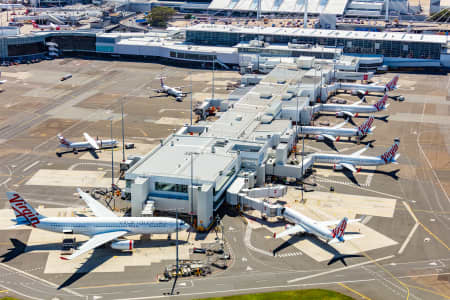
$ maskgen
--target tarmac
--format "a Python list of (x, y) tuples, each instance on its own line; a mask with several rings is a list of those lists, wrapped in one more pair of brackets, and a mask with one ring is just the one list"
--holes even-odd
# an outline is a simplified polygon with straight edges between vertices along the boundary
[[(371, 141), (373, 146), (364, 154), (379, 155), (389, 148), (394, 138), (401, 138), (399, 164), (365, 169), (352, 178), (325, 165), (315, 166), (302, 199), (301, 192), (293, 184), (284, 199), (270, 199), (270, 201), (285, 201), (292, 207), (317, 220), (338, 219), (342, 217), (361, 218), (363, 222), (349, 225), (349, 230), (363, 234), (364, 238), (352, 240), (340, 245), (329, 245), (312, 236), (300, 235), (284, 240), (273, 240), (273, 232), (280, 232), (286, 223), (277, 219), (262, 220), (258, 212), (246, 211), (242, 215), (229, 208), (223, 210), (224, 235), (231, 258), (228, 268), (204, 277), (179, 278), (176, 287), (177, 298), (187, 299), (257, 292), (306, 288), (324, 288), (336, 290), (358, 299), (450, 299), (449, 251), (450, 203), (448, 193), (450, 188), (448, 103), (449, 81), (447, 75), (402, 73), (399, 80), (400, 88), (390, 94), (406, 96), (404, 103), (391, 100), (389, 110), (376, 114), (376, 131), (359, 144), (345, 139), (334, 146), (342, 153), (353, 153)], [(110, 137), (110, 118), (113, 118), (113, 137), (121, 142), (121, 100), (124, 106), (126, 142), (135, 143), (136, 149), (126, 151), (126, 155), (141, 155), (147, 153), (163, 138), (190, 120), (190, 96), (182, 102), (153, 93), (158, 88), (162, 65), (157, 64), (75, 59), (60, 59), (36, 64), (0, 68), (6, 82), (0, 95), (0, 194), (14, 189), (45, 215), (77, 216), (90, 215), (84, 204), (75, 193), (76, 186), (87, 188), (108, 186), (111, 181), (111, 151), (102, 151), (96, 160), (87, 153), (68, 153), (59, 158), (55, 154), (58, 144), (56, 134), (61, 133), (70, 140), (81, 140), (83, 132), (106, 139)], [(59, 260), (62, 236), (38, 230), (10, 228), (12, 213), (4, 196), (0, 196), (0, 270), (0, 293), (26, 299), (152, 299), (167, 297), (174, 282), (159, 283), (156, 279), (166, 265), (174, 263), (174, 240), (168, 241), (166, 236), (154, 236), (151, 241), (135, 237), (137, 248), (134, 252), (119, 252), (106, 247), (97, 249), (75, 261), (67, 263)], [(193, 102), (201, 101), (211, 93), (210, 70), (194, 70), (163, 66), (167, 85), (190, 89), (189, 71), (193, 72)], [(206, 259), (203, 254), (191, 254), (191, 249), (215, 241), (216, 233), (184, 233), (180, 235), (182, 258)], [(239, 80), (239, 73), (216, 71), (215, 95), (227, 95), (226, 82)], [(324, 143), (305, 138), (305, 152), (317, 151), (336, 152)], [(329, 121), (332, 125), (343, 121), (330, 114), (320, 116), (315, 122)], [(122, 152), (120, 148), (113, 152), (116, 179)], [(395, 73), (374, 76), (378, 82), (387, 82)], [(74, 77), (61, 83), (59, 78), (70, 72)], [(356, 97), (340, 94), (340, 98), (356, 101)], [(356, 124), (362, 123), (367, 116), (353, 118)], [(367, 100), (372, 104), (378, 98), (371, 95)], [(87, 238), (78, 236), (78, 242)]]

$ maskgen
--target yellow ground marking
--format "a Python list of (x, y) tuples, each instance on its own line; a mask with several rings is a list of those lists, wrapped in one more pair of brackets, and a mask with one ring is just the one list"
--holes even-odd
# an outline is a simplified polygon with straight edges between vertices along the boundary
[(417, 218), (409, 205), (405, 202), (403, 202), (403, 203), (407, 209), (408, 210), (409, 210), (411, 214), (417, 223), (422, 226), (422, 228), (426, 231), (437, 241), (441, 244), (448, 250), (450, 251), (450, 247), (436, 235), (427, 227)]
[(1, 293), (9, 292), (9, 290), (0, 290), (0, 294)]
[(363, 299), (367, 300), (371, 300), (372, 299), (368, 297), (357, 291), (342, 283), (338, 283), (338, 285), (339, 285), (353, 293), (358, 295), (359, 296)]

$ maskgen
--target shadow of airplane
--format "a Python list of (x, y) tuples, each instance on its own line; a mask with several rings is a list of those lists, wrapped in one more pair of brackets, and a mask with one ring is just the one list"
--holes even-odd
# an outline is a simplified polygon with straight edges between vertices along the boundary
[[(338, 261), (342, 262), (344, 266), (347, 266), (345, 259), (350, 258), (363, 257), (363, 255), (355, 254), (342, 254), (335, 248), (329, 244), (321, 240), (315, 236), (307, 233), (304, 233), (300, 235), (295, 235), (291, 236), (289, 240), (286, 241), (282, 244), (273, 250), (273, 255), (275, 256), (277, 252), (281, 251), (281, 250), (285, 249), (293, 244), (306, 239), (334, 256), (331, 259), (326, 265), (331, 265)], [(352, 233), (346, 232), (346, 234), (354, 234)]]
[[(55, 153), (59, 157), (61, 157), (66, 154), (70, 153), (74, 153), (75, 155), (79, 152), (89, 152), (95, 159), (99, 159), (99, 157), (97, 153), (94, 149), (80, 149), (76, 151), (72, 150), (65, 151)], [(110, 148), (101, 148), (104, 149), (112, 149)]]
[(262, 218), (255, 217), (245, 213), (246, 212), (242, 212), (242, 216), (252, 220), (253, 221), (266, 226), (270, 228), (274, 227), (278, 227), (284, 225), (285, 223), (285, 222), (281, 220), (274, 222), (272, 222), (265, 220)]
[[(390, 177), (397, 181), (400, 177), (396, 174), (401, 170), (399, 169), (398, 169), (391, 171), (374, 170), (370, 169), (362, 169), (357, 173), (362, 174), (366, 174), (370, 173), (379, 174), (385, 175)], [(359, 184), (354, 176), (354, 174), (348, 170), (344, 169), (341, 172), (354, 183), (358, 185), (360, 185)], [(318, 169), (326, 169), (330, 170), (334, 168), (332, 166), (324, 165), (316, 165), (315, 168)], [(350, 173), (345, 173), (348, 172)]]
[(95, 248), (94, 251), (78, 269), (75, 273), (74, 273), (60, 285), (57, 289), (59, 290), (69, 286), (77, 281), (89, 273), (96, 269), (96, 268), (115, 256), (131, 256), (133, 252), (118, 252), (113, 254), (100, 248)]
[(13, 245), (13, 248), (9, 248), (7, 253), (4, 254), (0, 256), (2, 258), (3, 258), (1, 262), (3, 263), (8, 262), (14, 259), (20, 255), (26, 252), (26, 249), (27, 245), (18, 239), (12, 238), (10, 240)]

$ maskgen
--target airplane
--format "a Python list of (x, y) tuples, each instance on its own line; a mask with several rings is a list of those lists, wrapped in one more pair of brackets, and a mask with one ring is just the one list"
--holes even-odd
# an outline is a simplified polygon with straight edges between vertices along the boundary
[(59, 25), (52, 23), (49, 24), (51, 25), (41, 25), (37, 24), (34, 20), (32, 22), (33, 28), (44, 30), (44, 29), (55, 30), (59, 30), (63, 28), (69, 28), (72, 26), (68, 25)]
[(182, 101), (182, 98), (186, 97), (187, 93), (184, 92), (180, 90), (183, 87), (170, 87), (164, 84), (164, 80), (163, 82), (164, 77), (160, 77), (160, 85), (161, 85), (160, 89), (153, 89), (155, 92), (160, 93), (164, 93), (168, 95), (168, 96), (172, 96), (175, 97), (176, 101)]
[(373, 113), (381, 111), (386, 109), (390, 105), (386, 103), (388, 99), (388, 95), (386, 93), (382, 98), (372, 105), (360, 105), (360, 103), (365, 102), (365, 98), (361, 99), (361, 100), (350, 105), (340, 104), (321, 104), (320, 111), (331, 112), (336, 112), (336, 117), (351, 117), (349, 118), (357, 117), (359, 113)]
[(389, 91), (392, 91), (398, 88), (397, 83), (399, 79), (399, 75), (395, 75), (394, 78), (389, 81), (386, 85), (382, 86), (383, 85), (369, 84), (364, 84), (344, 83), (340, 83), (340, 89), (347, 90), (351, 90), (351, 94), (354, 95), (368, 95), (370, 91), (371, 92), (381, 93), (385, 93)]
[[(66, 139), (60, 134), (57, 135), (60, 144), (58, 147), (70, 149), (73, 149), (73, 154), (77, 154), (79, 150), (91, 150), (93, 151), (108, 148), (114, 148), (118, 141), (114, 140), (100, 140), (97, 138), (96, 140), (91, 137), (86, 133), (83, 134), (87, 142), (71, 142)], [(60, 156), (62, 155), (57, 155)]]
[(351, 154), (337, 154), (317, 153), (311, 154), (313, 159), (314, 163), (326, 163), (333, 164), (333, 170), (341, 170), (346, 169), (352, 172), (359, 172), (361, 168), (356, 169), (354, 165), (367, 166), (375, 166), (384, 165), (392, 163), (397, 163), (397, 159), (399, 158), (400, 154), (396, 154), (397, 150), (398, 151), (400, 140), (396, 138), (393, 145), (386, 152), (379, 156), (362, 156), (361, 154), (367, 150), (370, 146), (370, 143), (364, 148), (357, 151)]
[(322, 141), (327, 140), (331, 142), (335, 142), (339, 141), (340, 137), (347, 137), (350, 139), (354, 136), (358, 138), (362, 138), (368, 134), (371, 134), (376, 127), (372, 126), (374, 119), (372, 114), (365, 122), (358, 127), (352, 128), (342, 128), (347, 122), (347, 121), (340, 123), (333, 127), (304, 126), (300, 126), (299, 133), (309, 135), (307, 134), (316, 135), (316, 141)]
[(183, 230), (187, 230), (190, 226), (182, 220), (168, 217), (119, 217), (102, 205), (88, 194), (82, 191), (78, 188), (77, 190), (80, 196), (94, 213), (96, 217), (46, 217), (40, 214), (19, 195), (15, 192), (6, 192), (10, 204), (15, 213), (16, 221), (16, 226), (26, 225), (31, 227), (59, 233), (64, 233), (79, 234), (88, 236), (91, 238), (78, 248), (74, 253), (67, 257), (60, 257), (64, 260), (71, 260), (99, 246), (109, 243), (111, 248), (117, 250), (132, 250), (134, 246), (133, 240), (118, 240), (119, 238), (130, 235), (141, 234), (168, 234)]
[[(289, 235), (293, 235), (299, 233), (307, 233), (312, 234), (322, 239), (327, 243), (331, 244), (339, 242), (344, 242), (356, 238), (360, 238), (364, 235), (359, 234), (344, 237), (346, 226), (350, 223), (360, 222), (362, 219), (355, 219), (349, 220), (346, 216), (342, 220), (324, 221), (316, 221), (290, 208), (281, 208), (281, 215), (287, 220), (296, 225), (286, 225), (286, 230), (278, 234), (274, 233), (273, 237), (276, 239)], [(327, 227), (333, 226), (338, 225), (331, 230)]]

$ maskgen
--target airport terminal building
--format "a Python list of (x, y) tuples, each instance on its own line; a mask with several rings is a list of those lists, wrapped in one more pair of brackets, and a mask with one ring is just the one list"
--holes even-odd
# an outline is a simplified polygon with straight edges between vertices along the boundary
[[(441, 35), (400, 33), (390, 32), (370, 32), (316, 29), (232, 26), (199, 24), (186, 28), (169, 28), (168, 32), (132, 33), (107, 33), (91, 31), (60, 31), (38, 32), (27, 35), (3, 36), (0, 40), (0, 57), (3, 61), (24, 60), (50, 54), (55, 55), (80, 55), (94, 57), (108, 57), (130, 59), (144, 61), (162, 61), (210, 66), (213, 60), (226, 69), (241, 66), (246, 57), (253, 56), (253, 60), (266, 57), (288, 57), (311, 56), (331, 59), (346, 55), (357, 57), (369, 67), (385, 66), (390, 67), (450, 67), (450, 56), (447, 36)], [(49, 42), (56, 46), (50, 48)]]
[[(213, 220), (214, 212), (229, 195), (230, 191), (239, 192), (241, 189), (264, 185), (268, 176), (301, 178), (311, 163), (305, 161), (304, 168), (299, 165), (288, 162), (288, 157), (296, 143), (295, 122), (309, 124), (316, 108), (310, 105), (314, 100), (314, 88), (320, 89), (320, 76), (318, 72), (314, 78), (312, 69), (304, 69), (292, 64), (280, 64), (248, 92), (238, 99), (214, 99), (206, 101), (207, 107), (217, 107), (219, 119), (212, 123), (201, 121), (194, 125), (187, 125), (161, 142), (156, 148), (138, 161), (125, 173), (126, 185), (126, 192), (131, 193), (132, 216), (140, 216), (147, 206), (153, 207), (160, 211), (173, 211), (177, 209), (180, 213), (196, 215), (196, 225), (200, 228), (207, 228)], [(297, 84), (301, 80), (305, 82), (301, 87)], [(306, 84), (311, 80), (317, 84)], [(325, 71), (321, 74), (326, 77)]]

